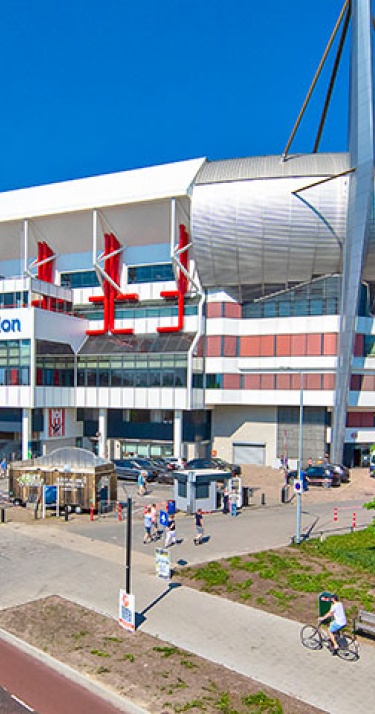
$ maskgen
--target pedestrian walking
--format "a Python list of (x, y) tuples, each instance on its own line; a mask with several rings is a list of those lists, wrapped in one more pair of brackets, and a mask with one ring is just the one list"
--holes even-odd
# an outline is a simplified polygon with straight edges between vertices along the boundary
[(195, 515), (195, 520), (196, 534), (194, 538), (194, 543), (196, 546), (202, 543), (204, 531), (203, 526), (203, 518), (202, 509), (198, 509)]
[(142, 496), (145, 495), (146, 491), (147, 483), (146, 477), (147, 473), (146, 472), (142, 470), (139, 474), (138, 479), (138, 495)]
[(151, 507), (151, 516), (152, 520), (151, 535), (153, 540), (156, 540), (158, 536), (157, 517), (157, 508), (155, 503), (153, 503)]
[(151, 531), (152, 527), (152, 521), (151, 506), (148, 506), (144, 516), (144, 526), (145, 530), (144, 537), (144, 544), (148, 543), (152, 541)]
[(229, 492), (227, 483), (225, 483), (223, 491), (223, 514), (228, 514), (229, 512)]
[(237, 495), (234, 489), (233, 488), (229, 496), (230, 514), (233, 518), (237, 516)]
[(175, 520), (173, 516), (171, 516), (170, 520), (169, 518), (167, 529), (166, 527), (165, 546), (166, 548), (170, 546), (171, 545), (176, 544), (176, 527)]

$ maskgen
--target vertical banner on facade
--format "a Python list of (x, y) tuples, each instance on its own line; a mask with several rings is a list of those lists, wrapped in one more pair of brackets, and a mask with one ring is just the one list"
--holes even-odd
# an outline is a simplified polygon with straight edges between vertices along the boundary
[(119, 625), (129, 632), (135, 632), (135, 597), (131, 594), (127, 594), (125, 590), (120, 590), (119, 599), (119, 610), (118, 619)]
[(61, 437), (65, 436), (65, 409), (61, 408), (55, 409), (49, 409), (49, 437)]

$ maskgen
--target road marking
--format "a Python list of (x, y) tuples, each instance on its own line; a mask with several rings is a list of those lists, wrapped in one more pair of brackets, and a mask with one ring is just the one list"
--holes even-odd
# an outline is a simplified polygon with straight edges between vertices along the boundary
[(22, 700), (16, 696), (15, 695), (11, 695), (11, 698), (19, 704), (27, 709), (28, 711), (32, 712), (36, 711), (33, 708), (28, 705)]

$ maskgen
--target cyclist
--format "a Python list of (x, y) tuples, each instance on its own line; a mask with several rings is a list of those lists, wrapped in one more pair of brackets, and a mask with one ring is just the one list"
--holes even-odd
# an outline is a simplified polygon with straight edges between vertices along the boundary
[(317, 620), (320, 622), (324, 622), (325, 620), (332, 619), (332, 621), (329, 627), (328, 632), (332, 645), (332, 654), (335, 655), (339, 649), (335, 635), (337, 633), (346, 626), (347, 622), (344, 606), (336, 594), (331, 594), (331, 607), (328, 613)]

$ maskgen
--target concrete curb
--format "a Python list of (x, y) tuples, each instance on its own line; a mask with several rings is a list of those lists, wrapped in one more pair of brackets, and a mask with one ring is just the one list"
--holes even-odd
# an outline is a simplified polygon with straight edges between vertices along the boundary
[(144, 709), (130, 700), (110, 690), (74, 669), (31, 645), (25, 641), (0, 628), (0, 639), (20, 649), (27, 654), (53, 669), (63, 676), (101, 698), (110, 703), (119, 710), (127, 714), (149, 714), (149, 710)]

